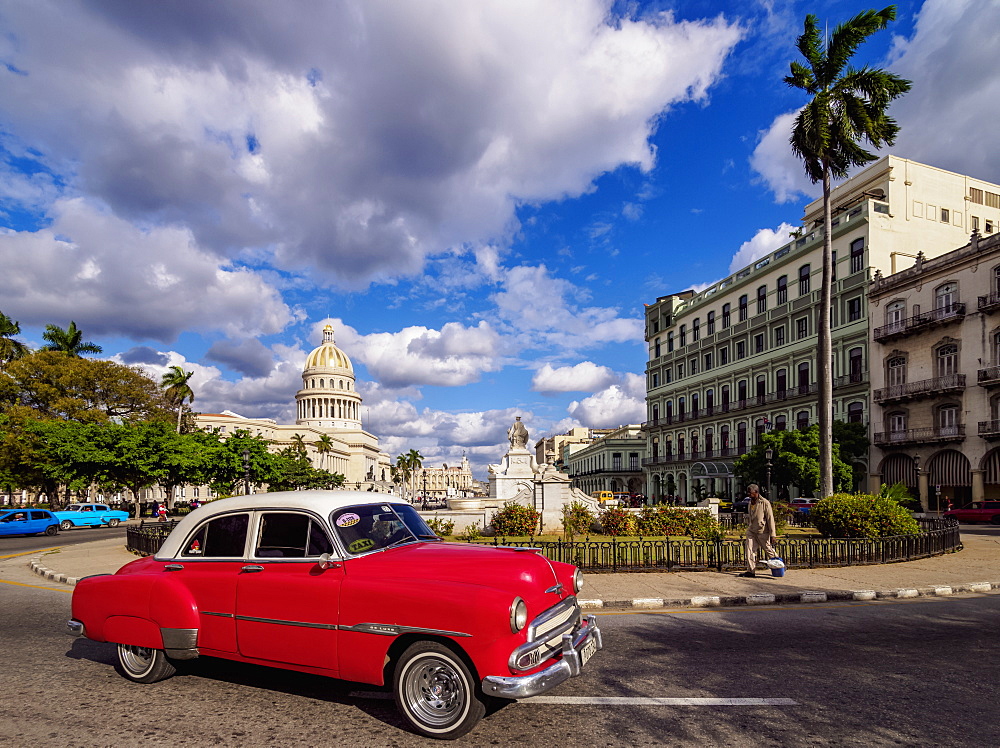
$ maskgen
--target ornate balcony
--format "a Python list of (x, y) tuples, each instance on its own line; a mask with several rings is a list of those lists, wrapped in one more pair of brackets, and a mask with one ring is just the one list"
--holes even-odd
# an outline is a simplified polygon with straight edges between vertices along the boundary
[(977, 371), (977, 384), (982, 387), (989, 389), (1000, 385), (1000, 365), (995, 365), (986, 367)]
[(978, 310), (987, 313), (991, 313), (1000, 308), (1000, 292), (995, 291), (986, 296), (978, 296)]
[(951, 375), (891, 386), (875, 390), (873, 394), (873, 401), (877, 403), (886, 404), (956, 392), (962, 392), (966, 386), (966, 377), (963, 373)]
[(964, 441), (965, 435), (965, 424), (946, 427), (932, 427), (875, 433), (873, 439), (875, 445), (885, 448), (899, 446), (908, 446), (918, 444), (954, 442)]
[(918, 314), (906, 319), (890, 323), (874, 329), (873, 337), (876, 342), (883, 343), (942, 325), (963, 320), (965, 315), (965, 303), (953, 303), (940, 308)]
[(992, 420), (988, 421), (982, 421), (978, 423), (978, 432), (979, 436), (989, 441), (1000, 440), (1000, 420)]

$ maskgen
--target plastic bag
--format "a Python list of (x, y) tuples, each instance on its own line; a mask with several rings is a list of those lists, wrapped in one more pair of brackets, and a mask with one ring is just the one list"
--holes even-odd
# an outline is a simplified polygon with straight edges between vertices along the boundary
[(785, 569), (785, 564), (780, 557), (776, 557), (767, 560), (766, 562), (767, 566), (771, 569)]

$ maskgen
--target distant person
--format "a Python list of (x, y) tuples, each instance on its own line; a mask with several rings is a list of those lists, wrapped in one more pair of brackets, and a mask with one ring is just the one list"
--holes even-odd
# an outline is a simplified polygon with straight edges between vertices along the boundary
[(163, 522), (167, 522), (167, 507), (165, 503), (163, 503), (158, 505), (158, 514), (159, 520), (157, 521)]
[(747, 571), (739, 575), (745, 577), (756, 577), (755, 571), (759, 553), (762, 549), (768, 559), (777, 557), (773, 547), (777, 540), (775, 520), (770, 502), (759, 493), (759, 486), (755, 484), (750, 484), (747, 491), (750, 502), (747, 508), (747, 530), (745, 539)]

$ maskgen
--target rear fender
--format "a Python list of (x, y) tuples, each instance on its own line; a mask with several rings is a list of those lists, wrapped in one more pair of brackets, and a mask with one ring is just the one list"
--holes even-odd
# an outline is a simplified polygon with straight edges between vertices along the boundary
[(164, 647), (159, 627), (149, 620), (128, 616), (112, 616), (105, 621), (104, 628), (104, 641), (163, 650)]

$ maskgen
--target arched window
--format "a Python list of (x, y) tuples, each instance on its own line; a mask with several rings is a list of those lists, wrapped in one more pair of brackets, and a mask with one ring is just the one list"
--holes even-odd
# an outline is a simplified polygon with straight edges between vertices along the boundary
[(787, 302), (787, 275), (782, 275), (777, 280), (777, 295), (776, 304), (782, 304)]
[(654, 356), (658, 358), (661, 354), (661, 340), (659, 337), (655, 339), (654, 346)]
[(681, 325), (679, 331), (679, 345), (682, 347), (686, 345), (686, 325)]
[(713, 457), (713, 431), (711, 428), (707, 428), (705, 432), (705, 441), (704, 445), (705, 453), (705, 459)]
[[(720, 449), (728, 451), (730, 447), (730, 427), (728, 424), (722, 426), (720, 430)], [(727, 452), (722, 455), (726, 457)]]
[(691, 398), (691, 407), (692, 417), (698, 417), (699, 401), (699, 393), (692, 393)]
[(747, 319), (748, 313), (748, 296), (745, 294), (740, 296), (738, 301), (739, 321), (743, 321)]
[(886, 419), (886, 424), (890, 441), (901, 441), (905, 439), (907, 427), (907, 416), (905, 412), (901, 411), (894, 411), (887, 414)]
[(947, 344), (939, 347), (936, 354), (937, 372), (937, 377), (944, 377), (956, 374), (958, 369), (958, 346), (954, 344)]
[(799, 394), (807, 394), (809, 389), (810, 380), (809, 373), (809, 368), (810, 364), (807, 362), (803, 362), (798, 365), (797, 372), (798, 380), (797, 382)]
[(956, 283), (948, 283), (938, 287), (935, 291), (935, 309), (948, 313), (953, 311), (955, 305), (958, 301), (957, 293), (958, 289)]
[(707, 415), (712, 415), (714, 407), (714, 389), (706, 389), (706, 399), (705, 404)]
[(740, 380), (737, 384), (738, 392), (737, 399), (740, 403), (740, 407), (744, 407), (747, 396), (747, 380)]
[(764, 404), (766, 397), (766, 375), (759, 375), (756, 379), (755, 385), (756, 389), (755, 394), (757, 404)]
[(667, 424), (672, 423), (673, 417), (673, 405), (672, 401), (668, 401), (666, 404), (665, 416)]
[(809, 412), (804, 410), (800, 411), (796, 414), (796, 429), (801, 430), (807, 429), (809, 426)]
[(698, 341), (700, 337), (700, 318), (695, 318), (692, 322), (692, 342)]
[(898, 386), (906, 383), (907, 375), (907, 365), (906, 358), (901, 356), (898, 356), (888, 359), (887, 364), (886, 381), (888, 386)]
[(951, 404), (940, 406), (937, 415), (937, 423), (938, 431), (937, 435), (946, 437), (959, 435), (959, 409), (957, 405)]
[(707, 313), (707, 334), (710, 335), (715, 333), (715, 321), (716, 315), (715, 311), (711, 311)]
[(722, 310), (722, 328), (725, 329), (729, 327), (731, 322), (731, 305), (727, 303), (723, 305)]
[(800, 297), (809, 293), (810, 287), (810, 265), (806, 264), (799, 268), (798, 289), (798, 294)]
[(766, 303), (767, 290), (766, 285), (758, 287), (757, 292), (757, 314), (764, 313), (767, 309), (767, 301)]
[(854, 383), (863, 381), (863, 352), (862, 348), (859, 347), (849, 350), (849, 382)]
[(850, 273), (860, 272), (863, 268), (864, 248), (864, 239), (860, 238), (853, 241), (850, 246)]
[(847, 421), (850, 423), (863, 423), (863, 404), (860, 402), (853, 402), (848, 405), (847, 412)]
[(745, 454), (747, 447), (747, 424), (744, 420), (737, 424), (737, 446), (738, 454)]
[(775, 419), (775, 424), (774, 429), (777, 431), (785, 431), (787, 427), (787, 417), (784, 415), (778, 415)]

